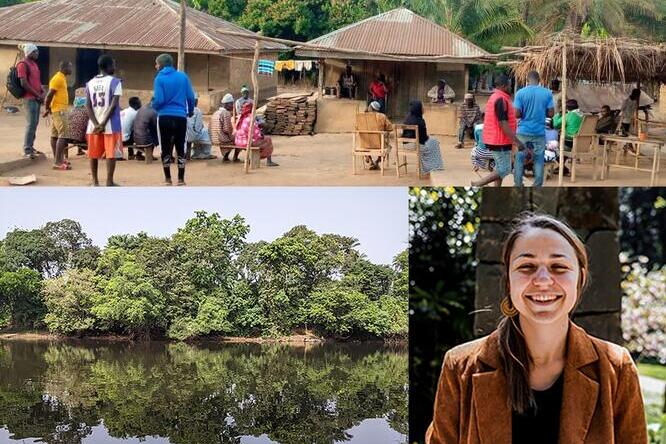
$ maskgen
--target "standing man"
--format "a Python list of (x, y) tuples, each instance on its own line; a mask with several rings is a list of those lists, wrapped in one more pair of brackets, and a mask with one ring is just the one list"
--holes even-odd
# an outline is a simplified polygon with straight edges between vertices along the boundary
[(173, 59), (171, 55), (164, 53), (157, 56), (155, 67), (158, 73), (154, 81), (154, 88), (153, 107), (158, 115), (158, 134), (162, 153), (161, 155), (165, 178), (165, 185), (172, 185), (170, 168), (174, 147), (176, 151), (178, 171), (178, 186), (185, 185), (185, 168), (187, 117), (193, 116), (195, 96), (190, 80), (186, 74), (173, 68)]
[[(554, 114), (554, 102), (552, 92), (548, 89), (539, 85), (540, 78), (538, 72), (530, 71), (527, 76), (527, 85), (519, 90), (515, 96), (514, 105), (516, 113), (516, 118), (520, 119), (517, 130), (517, 137), (528, 149), (533, 151), (534, 187), (542, 187), (544, 178), (544, 158), (546, 143), (545, 139), (546, 129), (545, 125), (546, 117), (552, 118)], [(515, 186), (523, 187), (523, 176), (525, 159), (528, 154), (527, 150), (520, 150), (516, 153), (514, 174), (515, 180)]]
[(468, 133), (473, 140), (474, 138), (474, 129), (477, 124), (482, 123), (482, 114), (479, 105), (475, 102), (474, 95), (470, 93), (466, 93), (464, 97), (464, 101), (459, 110), (459, 142), (456, 146), (456, 148), (463, 148), (465, 134)]
[(355, 75), (352, 72), (352, 66), (349, 64), (347, 64), (344, 72), (340, 76), (338, 83), (339, 86), (338, 95), (339, 98), (344, 98), (355, 99), (356, 97), (357, 83)]
[(385, 115), (386, 111), (386, 102), (387, 96), (389, 92), (388, 88), (385, 83), (385, 78), (383, 74), (379, 74), (373, 81), (369, 86), (368, 91), (369, 98), (368, 101), (368, 105), (370, 105), (374, 102), (377, 102), (380, 106), (379, 112)]
[(54, 164), (53, 169), (60, 170), (66, 170), (71, 169), (70, 165), (65, 159), (65, 151), (68, 145), (69, 135), (69, 129), (68, 112), (69, 100), (66, 77), (72, 74), (72, 64), (68, 61), (61, 61), (59, 65), (59, 70), (51, 79), (49, 83), (49, 90), (45, 99), (45, 110), (43, 117), (52, 114), (51, 147), (54, 158)]
[[(234, 104), (234, 100), (232, 95), (227, 93), (222, 99), (218, 110), (211, 116), (211, 138), (213, 145), (221, 146), (224, 145), (232, 145), (235, 143), (234, 132), (234, 126), (232, 120), (232, 112)], [(230, 162), (229, 156), (232, 150), (220, 148), (223, 155), (223, 162)], [(239, 162), (239, 158), (240, 149), (234, 149), (233, 162)]]
[(512, 144), (516, 144), (519, 150), (525, 150), (524, 144), (516, 137), (516, 115), (510, 98), (511, 83), (509, 77), (501, 73), (495, 81), (495, 88), (487, 103), (486, 108), (482, 138), (486, 146), (492, 153), (495, 164), (495, 171), (478, 180), (472, 182), (472, 186), (483, 186), (495, 181), (496, 186), (501, 186), (503, 178), (511, 173)]
[(122, 132), (119, 101), (122, 94), (122, 87), (120, 79), (114, 77), (115, 69), (115, 60), (107, 54), (103, 54), (98, 59), (99, 74), (90, 80), (86, 85), (86, 105), (88, 112), (89, 120), (87, 132), (88, 154), (92, 176), (93, 186), (98, 186), (98, 162), (102, 157), (106, 158), (107, 173), (106, 186), (117, 186), (113, 181), (116, 159), (123, 156), (122, 143)]
[(26, 118), (27, 124), (24, 139), (24, 157), (28, 157), (33, 158), (37, 155), (42, 153), (36, 150), (33, 146), (39, 121), (40, 107), (44, 100), (40, 77), (40, 70), (36, 62), (39, 56), (39, 52), (36, 45), (30, 43), (23, 46), (25, 58), (17, 63), (17, 74), (20, 80), (21, 85), (25, 91), (23, 98), (26, 108)]
[(246, 85), (243, 85), (240, 90), (241, 94), (240, 98), (236, 100), (235, 105), (235, 115), (237, 119), (241, 115), (243, 106), (247, 103), (253, 103), (253, 100), (249, 98), (249, 90)]

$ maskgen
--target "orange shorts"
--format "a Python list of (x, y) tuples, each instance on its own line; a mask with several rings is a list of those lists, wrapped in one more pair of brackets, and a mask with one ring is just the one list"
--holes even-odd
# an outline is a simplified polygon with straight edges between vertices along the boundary
[(120, 133), (115, 133), (111, 134), (86, 134), (88, 149), (88, 158), (93, 159), (102, 159), (100, 158), (113, 159), (123, 157), (122, 134)]

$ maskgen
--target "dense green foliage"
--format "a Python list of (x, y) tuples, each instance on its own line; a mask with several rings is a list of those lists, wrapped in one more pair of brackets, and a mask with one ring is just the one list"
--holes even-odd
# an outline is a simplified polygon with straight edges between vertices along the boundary
[(371, 0), (190, 0), (190, 4), (196, 8), (231, 21), (254, 31), (262, 31), (264, 35), (306, 41), (374, 15), (403, 6), (446, 27), (487, 49), (497, 51), (504, 45), (514, 45), (528, 41), (542, 34), (569, 28), (578, 33), (593, 35), (635, 36), (664, 41), (666, 37), (666, 0), (603, 0)]
[(103, 252), (93, 246), (77, 222), (69, 220), (49, 223), (39, 229), (27, 231), (17, 229), (9, 233), (0, 244), (0, 257), (3, 271), (0, 276), (0, 320), (12, 328), (37, 327), (43, 322), (50, 331), (68, 335), (99, 334), (126, 334), (134, 336), (165, 336), (179, 340), (210, 335), (250, 336), (276, 336), (305, 331), (330, 337), (350, 338), (405, 336), (407, 331), (407, 252), (400, 253), (391, 266), (372, 264), (357, 250), (358, 240), (333, 234), (318, 234), (304, 226), (297, 226), (272, 242), (249, 243), (244, 241), (250, 229), (239, 215), (226, 220), (217, 215), (199, 212), (169, 238), (157, 238), (144, 234), (111, 236)]
[(372, 344), (339, 344), (302, 347), (248, 344), (232, 344), (200, 346), (152, 341), (133, 343), (54, 343), (13, 341), (0, 344), (0, 429), (4, 424), (14, 440), (40, 438), (41, 443), (76, 444), (93, 440), (92, 427), (100, 428), (102, 422), (111, 437), (125, 439), (133, 437), (150, 440), (153, 435), (168, 438), (169, 442), (187, 444), (240, 443), (243, 436), (258, 436), (265, 434), (274, 442), (302, 444), (341, 442), (349, 439), (348, 430), (367, 418), (381, 418), (396, 432), (407, 434), (408, 359), (405, 351)]
[[(659, 41), (666, 41), (666, 0), (411, 0), (187, 0), (190, 6), (254, 31), (261, 31), (264, 35), (300, 41), (306, 41), (383, 12), (403, 6), (445, 27), (490, 51), (499, 51), (502, 46), (529, 42), (542, 35), (567, 28), (584, 35), (619, 36), (639, 37)], [(33, 0), (0, 0), (0, 6), (6, 6)]]
[(409, 197), (410, 213), (409, 263), (410, 275), (410, 297), (409, 344), (411, 361), (410, 374), (410, 442), (422, 442), (427, 427), (432, 417), (432, 407), (443, 354), (446, 350), (472, 338), (475, 284), (476, 250), (476, 238), (480, 221), (479, 212), (482, 194), (479, 189), (446, 187), (448, 188), (411, 188)]

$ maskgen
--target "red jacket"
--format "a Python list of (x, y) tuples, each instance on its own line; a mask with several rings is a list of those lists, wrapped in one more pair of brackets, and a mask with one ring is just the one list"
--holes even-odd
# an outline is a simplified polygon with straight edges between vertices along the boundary
[(482, 137), (484, 144), (489, 145), (510, 145), (514, 142), (502, 130), (495, 112), (495, 105), (498, 100), (503, 100), (507, 111), (509, 126), (515, 134), (517, 126), (515, 111), (511, 102), (510, 95), (496, 88), (487, 103), (486, 107), (483, 132)]

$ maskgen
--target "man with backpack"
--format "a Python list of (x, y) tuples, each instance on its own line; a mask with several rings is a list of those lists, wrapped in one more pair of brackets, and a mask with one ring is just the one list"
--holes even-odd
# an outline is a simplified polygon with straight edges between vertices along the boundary
[(16, 69), (20, 85), (24, 91), (22, 97), (24, 101), (26, 110), (26, 121), (27, 123), (24, 140), (24, 156), (32, 158), (41, 153), (34, 148), (34, 142), (40, 114), (40, 107), (44, 100), (40, 77), (40, 71), (36, 62), (39, 56), (38, 48), (33, 44), (30, 43), (23, 46), (25, 58), (17, 63)]

